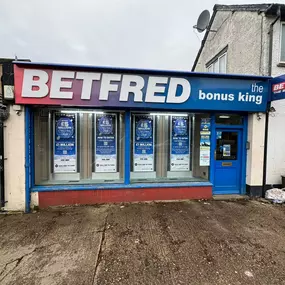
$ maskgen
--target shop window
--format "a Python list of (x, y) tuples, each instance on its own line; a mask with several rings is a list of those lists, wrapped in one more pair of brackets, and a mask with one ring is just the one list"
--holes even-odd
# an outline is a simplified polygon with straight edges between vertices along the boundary
[(244, 120), (243, 116), (234, 114), (217, 114), (215, 117), (216, 124), (227, 125), (242, 125)]
[[(124, 183), (125, 151), (130, 152), (130, 173), (131, 183), (159, 182), (209, 181), (210, 149), (210, 118), (208, 114), (175, 113), (143, 113), (139, 112), (131, 113), (131, 130), (125, 130), (125, 112), (78, 109), (53, 109), (34, 109), (34, 141), (35, 185), (69, 184), (87, 184)], [(125, 146), (125, 131), (130, 131), (131, 140), (129, 145)]]
[(132, 131), (131, 132), (132, 141), (131, 148), (131, 182), (153, 182), (174, 181), (178, 182), (187, 181), (207, 181), (209, 178), (210, 152), (210, 120), (209, 115), (205, 114), (159, 113), (153, 113), (132, 113), (131, 120)]
[(86, 110), (48, 109), (35, 110), (34, 116), (35, 162), (35, 185), (62, 184), (107, 183), (112, 183), (123, 182), (124, 158), (124, 113), (120, 112), (90, 111)]

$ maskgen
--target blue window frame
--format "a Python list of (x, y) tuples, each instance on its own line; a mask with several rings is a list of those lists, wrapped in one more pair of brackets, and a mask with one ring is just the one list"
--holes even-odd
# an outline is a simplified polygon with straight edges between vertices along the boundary
[(167, 187), (167, 185), (171, 185), (171, 187), (178, 187), (182, 185), (188, 186), (207, 185), (207, 186), (211, 185), (209, 181), (205, 181), (205, 179), (200, 181), (188, 181), (178, 180), (174, 182), (169, 180), (170, 181), (159, 181), (161, 182), (152, 181), (152, 183), (149, 183), (146, 181), (142, 183), (131, 182), (130, 178), (131, 168), (131, 149), (130, 145), (131, 137), (131, 111), (125, 111), (125, 135), (124, 139), (125, 145), (124, 159), (126, 163), (124, 163), (124, 180), (122, 184), (114, 183), (103, 184), (99, 183), (86, 185), (81, 184), (71, 185), (72, 184), (64, 185), (60, 185), (59, 183), (56, 185), (35, 185), (35, 161), (34, 140), (35, 132), (34, 121), (35, 117), (33, 108), (26, 107), (27, 112), (26, 121), (26, 125), (29, 132), (26, 133), (27, 137), (26, 138), (27, 146), (29, 146), (29, 154), (26, 161), (27, 161), (26, 165), (29, 166), (29, 174), (30, 184), (26, 186), (32, 191), (42, 191), (67, 190), (71, 190), (100, 189), (104, 188), (109, 189), (125, 188), (127, 187), (131, 188), (152, 187)]
[[(130, 178), (131, 168), (131, 153), (130, 149), (131, 133), (131, 111), (125, 111), (125, 150), (124, 157), (125, 161), (124, 166), (124, 183), (120, 184), (116, 183), (110, 184), (62, 185), (53, 185), (41, 186), (35, 185), (35, 177), (34, 168), (35, 170), (34, 157), (34, 114), (32, 108), (26, 106), (25, 119), (25, 133), (26, 147), (25, 154), (26, 158), (25, 162), (26, 174), (26, 210), (30, 202), (30, 192), (74, 190), (118, 189), (127, 188), (131, 189), (138, 188), (147, 188), (151, 187), (155, 188), (160, 187), (171, 187), (212, 186), (214, 182), (214, 173), (213, 169), (214, 161), (213, 162), (214, 156), (215, 136), (211, 134), (210, 162), (209, 181), (191, 182), (175, 182), (145, 183), (135, 183), (131, 184)], [(210, 115), (211, 121), (211, 133), (214, 134), (217, 128), (237, 128), (243, 130), (242, 155), (243, 156), (241, 168), (242, 178), (242, 193), (245, 193), (246, 154), (246, 147), (245, 149), (247, 134), (247, 115), (244, 114), (244, 120), (242, 125), (217, 125), (215, 122), (215, 112)]]

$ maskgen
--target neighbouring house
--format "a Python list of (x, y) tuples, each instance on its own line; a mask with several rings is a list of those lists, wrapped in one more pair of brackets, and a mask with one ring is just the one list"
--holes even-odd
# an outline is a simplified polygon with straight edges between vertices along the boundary
[[(251, 5), (215, 5), (212, 16), (191, 71), (202, 72), (236, 74), (250, 74), (275, 77), (285, 73), (285, 4), (255, 4)], [(247, 156), (247, 172), (246, 176), (247, 192), (252, 195), (261, 196), (266, 189), (275, 186), (280, 187), (282, 181), (280, 176), (285, 175), (285, 134), (283, 130), (285, 123), (285, 100), (277, 100), (268, 104), (267, 113), (252, 113), (248, 115)]]

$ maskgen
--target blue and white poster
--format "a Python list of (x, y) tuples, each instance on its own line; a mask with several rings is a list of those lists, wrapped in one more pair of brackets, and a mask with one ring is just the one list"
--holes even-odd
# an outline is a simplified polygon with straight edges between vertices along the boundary
[(134, 145), (133, 150), (134, 154), (133, 165), (133, 172), (143, 172), (154, 171), (154, 121), (153, 116), (149, 115), (134, 115)]
[(206, 135), (200, 134), (200, 166), (209, 166), (210, 164), (210, 135)]
[(170, 152), (171, 150), (170, 157), (170, 171), (190, 171), (190, 143), (189, 120), (189, 116), (171, 116), (171, 145)]
[(210, 143), (211, 127), (211, 123), (210, 118), (201, 118), (200, 133), (200, 166), (209, 166), (210, 164)]
[(77, 172), (77, 165), (76, 142), (76, 119), (75, 114), (56, 113), (54, 123), (54, 173), (72, 173)]
[(210, 118), (201, 118), (201, 120), (200, 133), (205, 135), (209, 135), (210, 133), (210, 126), (211, 128)]
[(231, 156), (231, 145), (229, 144), (224, 144), (222, 148), (223, 148), (223, 155), (224, 157), (228, 157)]
[(117, 125), (117, 119), (116, 114), (96, 114), (96, 120), (95, 143), (95, 172), (108, 173), (112, 173), (117, 172), (117, 148), (116, 144), (117, 130), (116, 123)]

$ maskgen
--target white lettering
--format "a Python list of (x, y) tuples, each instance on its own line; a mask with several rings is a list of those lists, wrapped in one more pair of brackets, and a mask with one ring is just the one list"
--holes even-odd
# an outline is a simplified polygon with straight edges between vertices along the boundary
[(248, 92), (247, 94), (249, 103), (250, 102), (255, 102), (256, 98), (255, 95), (248, 95)]
[(62, 81), (62, 79), (74, 79), (75, 72), (69, 71), (53, 71), (51, 84), (50, 97), (52, 99), (72, 99), (73, 97), (73, 92), (71, 91), (61, 91), (61, 88), (65, 88), (68, 89), (72, 88), (73, 81), (68, 81), (66, 80)]
[(260, 105), (262, 102), (262, 95), (257, 95), (249, 94), (247, 91), (246, 94), (242, 94), (242, 92), (239, 92), (238, 101), (245, 102), (253, 102), (257, 104), (258, 105)]
[(251, 91), (253, 92), (262, 93), (263, 91), (263, 86), (260, 86), (255, 83), (253, 84), (252, 85)]
[(262, 103), (262, 95), (258, 95), (257, 97), (256, 95), (256, 104), (259, 105)]
[(199, 98), (200, 100), (204, 100), (206, 98), (206, 94), (201, 90), (199, 90)]
[[(191, 90), (190, 82), (187, 80), (183, 78), (171, 78), (170, 81), (167, 99), (166, 103), (182, 103), (186, 101), (187, 101), (190, 96)], [(176, 96), (177, 88), (179, 85), (182, 86), (182, 92), (180, 96)]]
[(119, 82), (121, 79), (121, 75), (119, 74), (103, 74), (102, 77), (100, 92), (99, 96), (99, 100), (106, 101), (108, 100), (110, 90), (115, 92), (118, 91), (118, 85), (116, 84), (112, 84), (111, 81), (115, 81)]
[(234, 101), (234, 94), (229, 94), (229, 99), (227, 100), (231, 101)]
[[(223, 98), (221, 98), (221, 94), (219, 93), (214, 93), (213, 97), (215, 101), (216, 100), (223, 100)], [(223, 95), (223, 94), (222, 93), (222, 95)]]
[(208, 100), (212, 100), (214, 96), (212, 93), (207, 93), (206, 96), (207, 101)]
[[(129, 98), (129, 94), (132, 93), (134, 96), (134, 102), (143, 102), (143, 94), (142, 89), (144, 86), (144, 80), (141, 76), (133, 75), (123, 75), (122, 84), (121, 88), (120, 97), (119, 101), (127, 102)], [(133, 83), (136, 85), (131, 85)]]
[(234, 101), (235, 97), (235, 95), (234, 94), (220, 93), (206, 93), (202, 91), (204, 90), (199, 90), (199, 99), (201, 100), (205, 100), (205, 99), (209, 100), (224, 101)]
[(240, 92), (239, 93), (238, 100), (241, 101), (245, 101), (245, 95)]
[(100, 80), (101, 76), (101, 74), (100, 73), (82, 72), (77, 72), (76, 76), (76, 80), (77, 79), (83, 80), (82, 85), (81, 99), (84, 100), (90, 100), (93, 80)]
[(145, 102), (154, 103), (164, 103), (165, 101), (165, 95), (163, 96), (155, 96), (155, 93), (164, 93), (165, 91), (165, 86), (157, 86), (157, 84), (167, 84), (168, 80), (168, 77), (158, 77), (150, 76), (148, 82), (147, 90), (146, 95)]
[(48, 95), (49, 89), (47, 85), (48, 79), (48, 73), (42, 70), (26, 69), (24, 71), (23, 81), (22, 96), (23, 97), (38, 98), (42, 98)]

